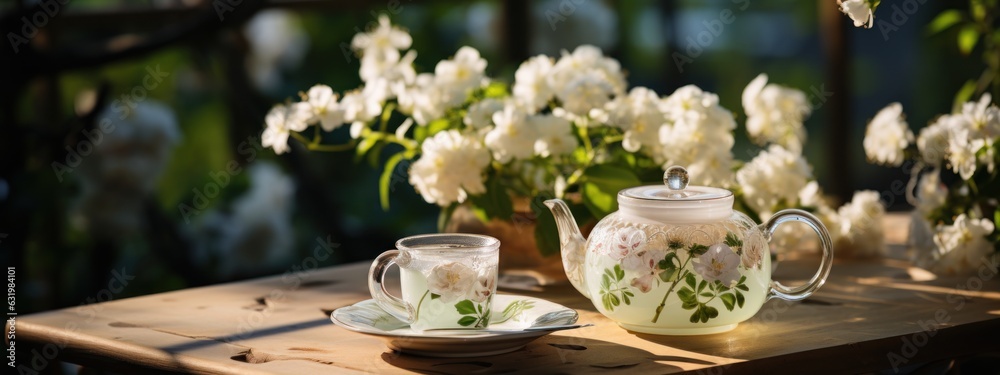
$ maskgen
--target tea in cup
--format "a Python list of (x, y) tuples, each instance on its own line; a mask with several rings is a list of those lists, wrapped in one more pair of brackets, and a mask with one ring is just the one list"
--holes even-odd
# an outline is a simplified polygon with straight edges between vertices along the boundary
[[(403, 238), (396, 242), (396, 250), (386, 251), (376, 258), (369, 271), (369, 290), (376, 303), (387, 312), (410, 325), (414, 331), (446, 328), (485, 329), (489, 324), (493, 297), (496, 292), (500, 240), (488, 236), (468, 234), (428, 234)], [(393, 263), (400, 268), (402, 299), (387, 292), (383, 283), (386, 271)]]

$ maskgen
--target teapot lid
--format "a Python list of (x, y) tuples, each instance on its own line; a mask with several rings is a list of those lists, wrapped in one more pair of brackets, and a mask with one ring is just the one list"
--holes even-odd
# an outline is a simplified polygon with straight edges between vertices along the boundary
[(624, 213), (663, 222), (702, 222), (726, 219), (731, 215), (734, 198), (732, 191), (719, 188), (700, 186), (688, 186), (689, 176), (687, 170), (680, 166), (671, 166), (664, 172), (664, 185), (651, 185), (641, 186), (625, 189), (619, 192), (618, 199), (620, 210)]

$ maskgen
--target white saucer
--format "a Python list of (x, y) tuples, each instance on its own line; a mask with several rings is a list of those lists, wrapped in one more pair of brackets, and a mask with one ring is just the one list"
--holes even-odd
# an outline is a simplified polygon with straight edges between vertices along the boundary
[[(407, 323), (401, 321), (384, 311), (371, 299), (337, 309), (331, 313), (331, 320), (335, 324), (349, 330), (382, 338), (390, 349), (410, 354), (435, 357), (471, 357), (495, 355), (514, 351), (523, 347), (528, 343), (552, 331), (522, 331), (543, 315), (558, 316), (557, 321), (550, 320), (544, 325), (570, 325), (577, 321), (578, 315), (574, 310), (546, 300), (523, 296), (498, 294), (494, 297), (492, 317), (488, 333), (433, 331), (420, 332), (412, 330)], [(508, 310), (512, 306), (529, 306), (522, 309), (513, 308)], [(511, 332), (496, 332), (502, 330)]]

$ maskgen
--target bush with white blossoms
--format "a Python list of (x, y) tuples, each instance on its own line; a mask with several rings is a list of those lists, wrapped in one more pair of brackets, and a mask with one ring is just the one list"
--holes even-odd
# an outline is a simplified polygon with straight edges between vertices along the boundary
[(1000, 195), (1000, 180), (997, 165), (1000, 160), (1000, 109), (992, 101), (991, 95), (986, 93), (976, 102), (966, 102), (955, 113), (942, 115), (920, 130), (915, 142), (906, 122), (902, 120), (902, 107), (896, 102), (882, 110), (869, 124), (864, 143), (866, 153), (870, 161), (887, 166), (901, 167), (907, 158), (913, 159), (910, 189), (915, 191), (907, 197), (915, 207), (910, 238), (914, 258), (919, 265), (940, 273), (957, 274), (975, 271), (982, 262), (1000, 254), (1000, 212), (997, 208)]
[[(537, 202), (551, 197), (569, 197), (580, 221), (599, 219), (616, 210), (618, 190), (661, 180), (664, 168), (681, 164), (691, 173), (691, 184), (727, 187), (737, 194), (737, 207), (762, 220), (782, 208), (805, 206), (798, 196), (814, 181), (810, 167), (800, 155), (805, 136), (802, 123), (811, 111), (802, 91), (767, 83), (764, 75), (753, 81), (744, 94), (744, 108), (754, 126), (750, 136), (769, 149), (746, 165), (735, 159), (732, 150), (737, 123), (733, 113), (720, 105), (718, 96), (689, 84), (664, 97), (645, 87), (629, 88), (619, 63), (594, 46), (580, 46), (556, 58), (540, 55), (527, 59), (516, 69), (511, 85), (486, 75), (487, 63), (473, 47), (460, 47), (452, 58), (438, 62), (432, 73), (416, 73), (412, 63), (416, 52), (408, 49), (413, 41), (408, 34), (382, 17), (376, 29), (356, 35), (352, 45), (360, 56), (363, 86), (340, 96), (327, 86), (319, 84), (301, 94), (302, 100), (275, 106), (266, 117), (263, 144), (278, 153), (291, 151), (290, 137), (305, 149), (320, 151), (353, 150), (360, 156), (386, 163), (379, 186), (383, 208), (388, 206), (389, 185), (399, 165), (409, 165), (409, 182), (426, 202), (440, 206), (445, 220), (458, 205), (469, 205), (482, 220), (514, 218), (513, 197), (525, 197)], [(535, 233), (540, 250), (546, 254), (558, 252), (555, 228), (548, 225), (550, 212), (540, 204), (531, 204), (532, 211), (541, 217)], [(333, 145), (321, 143), (322, 132), (334, 131), (349, 123), (350, 143)], [(811, 204), (825, 202), (815, 187)], [(822, 208), (832, 219), (839, 214), (823, 204)]]

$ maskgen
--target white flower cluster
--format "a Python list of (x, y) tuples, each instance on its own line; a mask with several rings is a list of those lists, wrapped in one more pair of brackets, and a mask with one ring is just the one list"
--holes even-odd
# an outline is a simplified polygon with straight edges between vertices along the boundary
[(884, 241), (885, 235), (881, 224), (885, 213), (885, 209), (880, 199), (879, 192), (868, 190), (855, 192), (851, 202), (840, 207), (835, 214), (821, 215), (833, 224), (827, 225), (831, 232), (832, 239), (839, 255), (857, 258), (881, 256), (885, 249)]
[[(412, 46), (411, 36), (382, 17), (374, 30), (356, 35), (351, 45), (361, 56), (360, 75), (366, 86), (339, 97), (330, 87), (318, 84), (302, 95), (303, 101), (275, 106), (266, 116), (262, 144), (280, 154), (289, 150), (288, 137), (303, 139), (300, 133), (315, 125), (328, 132), (351, 123), (351, 137), (358, 139), (375, 132), (368, 128), (391, 103), (409, 118), (393, 135), (420, 159), (411, 165), (410, 182), (427, 202), (445, 206), (485, 192), (484, 178), (491, 166), (522, 175), (520, 179), (530, 190), (555, 189), (560, 196), (572, 171), (563, 169), (559, 160), (585, 157), (599, 162), (610, 156), (604, 144), (590, 145), (590, 141), (613, 142), (587, 136), (588, 128), (609, 126), (619, 132), (624, 150), (639, 153), (664, 166), (685, 164), (698, 185), (731, 186), (735, 121), (731, 112), (721, 107), (717, 96), (693, 86), (682, 87), (669, 96), (660, 98), (654, 91), (639, 86), (626, 94), (627, 82), (617, 60), (604, 56), (598, 47), (584, 45), (555, 59), (542, 55), (529, 58), (517, 68), (510, 96), (490, 92), (490, 80), (485, 73), (487, 62), (471, 47), (461, 47), (453, 58), (439, 62), (432, 73), (417, 74), (413, 68), (414, 51), (402, 52)], [(411, 124), (427, 127), (434, 121), (449, 121), (448, 129), (407, 144)], [(451, 123), (455, 113), (461, 118), (461, 124)]]
[(878, 112), (868, 125), (863, 143), (864, 149), (868, 159), (882, 165), (895, 166), (901, 166), (905, 158), (905, 150), (913, 140), (913, 134), (903, 116), (901, 103), (892, 103)]
[(952, 225), (938, 225), (933, 236), (933, 240), (936, 246), (933, 258), (936, 261), (929, 266), (935, 272), (946, 274), (960, 274), (976, 269), (984, 260), (989, 258), (994, 252), (994, 245), (985, 237), (994, 231), (995, 227), (994, 223), (988, 219), (973, 219), (963, 213), (958, 216)]
[(798, 199), (799, 192), (803, 190), (812, 178), (811, 167), (801, 155), (789, 151), (778, 145), (771, 145), (767, 150), (763, 151), (737, 171), (736, 178), (742, 190), (746, 203), (763, 218), (770, 217), (778, 208), (794, 206)]
[[(949, 202), (949, 194), (970, 197), (973, 178), (978, 172), (995, 173), (997, 143), (1000, 139), (1000, 108), (993, 104), (990, 94), (984, 94), (979, 101), (964, 103), (960, 111), (940, 116), (920, 131), (915, 141), (918, 160), (924, 165), (934, 167), (927, 173), (913, 173), (915, 193), (911, 200), (916, 208), (911, 226), (910, 244), (917, 264), (936, 272), (950, 274), (962, 273), (975, 268), (980, 260), (993, 252), (993, 246), (987, 238), (995, 229), (991, 220), (983, 218), (980, 209), (974, 206), (956, 217), (939, 217), (941, 208)], [(864, 142), (865, 149), (870, 159), (882, 164), (897, 166), (902, 164), (907, 149), (913, 143), (913, 137), (902, 117), (902, 107), (896, 102), (881, 111), (869, 125)], [(940, 172), (947, 167), (964, 181), (960, 188), (951, 191), (941, 183)]]
[(746, 86), (742, 95), (742, 104), (747, 116), (746, 125), (748, 133), (755, 142), (759, 144), (775, 143), (795, 153), (801, 153), (806, 136), (803, 123), (806, 117), (811, 113), (812, 109), (804, 93), (800, 90), (789, 88), (775, 84), (767, 84), (767, 74), (761, 74)]
[(669, 96), (661, 98), (652, 90), (642, 87), (633, 88), (628, 95), (619, 96), (605, 105), (604, 109), (591, 111), (594, 119), (621, 128), (624, 132), (622, 146), (628, 152), (643, 152), (665, 168), (674, 165), (685, 165), (691, 175), (693, 184), (716, 186), (728, 186), (732, 185), (731, 170), (733, 162), (732, 147), (734, 143), (732, 132), (736, 126), (732, 113), (719, 105), (718, 96), (691, 85), (678, 89)]

